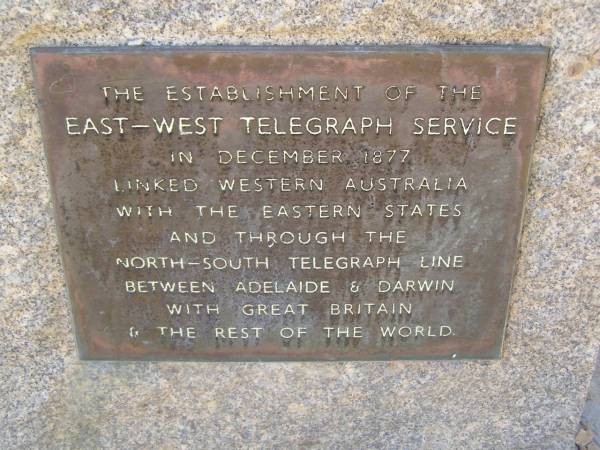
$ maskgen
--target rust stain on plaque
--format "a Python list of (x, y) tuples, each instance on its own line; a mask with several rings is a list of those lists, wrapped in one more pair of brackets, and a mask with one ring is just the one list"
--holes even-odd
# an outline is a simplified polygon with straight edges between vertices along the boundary
[(496, 358), (500, 357), (527, 184), (527, 176), (548, 54), (547, 49), (538, 47), (445, 46), (441, 47), (317, 48), (220, 47), (208, 48), (42, 48), (31, 51), (63, 264), (70, 294), (80, 355), (86, 359), (242, 360), (336, 360)]

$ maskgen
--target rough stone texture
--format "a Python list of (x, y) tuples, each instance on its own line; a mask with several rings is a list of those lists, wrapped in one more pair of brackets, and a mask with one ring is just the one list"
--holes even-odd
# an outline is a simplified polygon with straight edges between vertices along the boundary
[[(600, 337), (600, 306), (598, 250), (599, 231), (600, 4), (598, 0), (576, 1), (553, 0), (481, 2), (394, 1), (268, 2), (134, 0), (128, 1), (1, 2), (0, 6), (1, 96), (0, 217), (1, 242), (0, 363), (0, 448), (237, 448), (505, 448), (572, 449)], [(549, 45), (553, 52), (543, 100), (543, 118), (534, 153), (524, 230), (503, 359), (497, 362), (292, 363), (288, 364), (108, 363), (78, 361), (54, 229), (27, 48), (41, 45), (115, 45), (130, 41), (157, 44), (384, 44), (413, 43), (520, 43)]]
[(585, 443), (576, 441), (576, 444), (581, 448), (591, 449), (593, 445), (600, 446), (600, 358), (598, 358), (590, 384), (586, 401), (581, 420), (581, 428), (576, 437), (586, 435)]

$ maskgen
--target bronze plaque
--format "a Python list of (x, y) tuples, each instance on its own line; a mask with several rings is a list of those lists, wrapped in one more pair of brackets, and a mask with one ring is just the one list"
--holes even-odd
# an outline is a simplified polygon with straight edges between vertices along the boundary
[(358, 47), (42, 48), (31, 51), (58, 232), (81, 359), (254, 360), (348, 360), (500, 358), (528, 178), (528, 173), (548, 55), (547, 48), (533, 47), (446, 46), (438, 47)]

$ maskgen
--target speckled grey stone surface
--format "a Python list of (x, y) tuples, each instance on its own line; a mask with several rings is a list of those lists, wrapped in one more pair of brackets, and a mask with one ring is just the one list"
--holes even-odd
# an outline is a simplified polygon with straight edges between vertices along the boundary
[(586, 437), (591, 438), (594, 444), (600, 446), (600, 357), (596, 361), (594, 372), (590, 384), (587, 397), (581, 420), (582, 429), (587, 432)]
[[(268, 2), (135, 0), (130, 2), (77, 0), (71, 1), (0, 2), (1, 61), (0, 134), (0, 280), (0, 448), (423, 448), (572, 449), (600, 337), (599, 248), (600, 6), (598, 0), (476, 1), (302, 1)], [(138, 41), (156, 44), (314, 44), (513, 43), (542, 44), (552, 47), (551, 65), (543, 98), (543, 117), (534, 152), (523, 237), (503, 359), (496, 362), (288, 363), (284, 364), (122, 363), (82, 362), (78, 360), (56, 240), (28, 55), (29, 47), (44, 45), (112, 45)]]

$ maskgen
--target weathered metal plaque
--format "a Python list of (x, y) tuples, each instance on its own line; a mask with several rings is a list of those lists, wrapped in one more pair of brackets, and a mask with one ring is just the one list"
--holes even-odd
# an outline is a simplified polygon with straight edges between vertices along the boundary
[(536, 47), (442, 47), (320, 48), (42, 48), (31, 52), (61, 249), (81, 358), (88, 359), (257, 360), (327, 360), (499, 358), (501, 351), (530, 164), (548, 50)]

